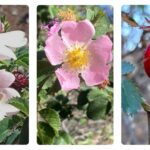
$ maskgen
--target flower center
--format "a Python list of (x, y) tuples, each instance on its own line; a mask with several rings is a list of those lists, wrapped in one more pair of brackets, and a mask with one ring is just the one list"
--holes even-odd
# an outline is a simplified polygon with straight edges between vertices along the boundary
[(66, 51), (65, 60), (64, 62), (67, 67), (69, 67), (69, 69), (79, 71), (84, 69), (88, 66), (89, 62), (89, 57), (90, 53), (85, 47), (81, 46), (74, 46), (73, 48)]
[(63, 10), (59, 11), (58, 16), (59, 17), (64, 21), (76, 21), (77, 19), (77, 17), (74, 11), (68, 8), (67, 10)]

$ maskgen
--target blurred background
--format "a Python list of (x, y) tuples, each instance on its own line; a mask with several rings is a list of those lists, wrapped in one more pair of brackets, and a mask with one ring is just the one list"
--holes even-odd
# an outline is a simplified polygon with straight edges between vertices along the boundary
[[(146, 50), (146, 46), (150, 43), (150, 31), (144, 31), (138, 27), (137, 28), (136, 23), (140, 26), (149, 26), (149, 25), (145, 18), (150, 19), (150, 5), (143, 5), (139, 6), (133, 5), (124, 5), (122, 8), (122, 16), (125, 14), (124, 16), (125, 18), (122, 17), (122, 59), (131, 62), (135, 67), (135, 71), (131, 74), (129, 75), (129, 79), (133, 80), (135, 84), (136, 84), (145, 100), (150, 104), (150, 80), (147, 76), (144, 71), (143, 63), (144, 51)], [(122, 114), (122, 143), (125, 144), (146, 144), (148, 143), (147, 138), (148, 140), (147, 133), (148, 135), (147, 122), (147, 116), (142, 107), (140, 112), (133, 116), (129, 116), (123, 113)], [(123, 21), (123, 20), (127, 19), (128, 17), (128, 21)]]
[(8, 21), (10, 25), (10, 28), (11, 32), (13, 30), (21, 30), (25, 32), (27, 37), (28, 37), (29, 33), (28, 34), (29, 30), (28, 14), (28, 7), (24, 5), (0, 5), (0, 16), (4, 16), (3, 15), (5, 16), (7, 21)]

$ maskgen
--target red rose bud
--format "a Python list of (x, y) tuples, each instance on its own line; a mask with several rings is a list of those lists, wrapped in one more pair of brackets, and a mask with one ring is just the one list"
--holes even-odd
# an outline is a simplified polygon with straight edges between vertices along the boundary
[(145, 71), (149, 78), (150, 76), (150, 44), (149, 44), (145, 52), (144, 57), (144, 67)]
[(15, 75), (15, 80), (11, 86), (12, 87), (19, 91), (20, 91), (24, 88), (28, 86), (29, 82), (28, 77), (24, 74), (19, 71), (13, 71), (14, 77)]

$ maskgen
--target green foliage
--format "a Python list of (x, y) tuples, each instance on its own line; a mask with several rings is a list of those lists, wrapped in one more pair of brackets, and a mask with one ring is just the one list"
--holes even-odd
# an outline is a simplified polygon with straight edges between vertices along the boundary
[(20, 133), (20, 131), (18, 129), (14, 131), (8, 138), (6, 142), (6, 144), (13, 144), (19, 135)]
[(49, 10), (50, 17), (53, 18), (56, 16), (57, 16), (57, 14), (59, 10), (57, 6), (51, 6), (47, 9)]
[(78, 108), (81, 109), (88, 103), (88, 96), (89, 90), (85, 90), (87, 91), (82, 91), (80, 92), (78, 97), (77, 104)]
[(135, 68), (134, 65), (129, 62), (123, 61), (122, 64), (122, 73), (123, 77), (122, 82), (122, 105), (123, 111), (129, 115), (134, 115), (136, 113), (141, 109), (142, 99), (141, 95), (138, 89), (134, 83), (129, 79), (128, 78), (128, 74), (132, 73), (133, 72)]
[(38, 144), (52, 144), (55, 136), (55, 132), (52, 127), (47, 124), (48, 123), (42, 122), (38, 122)]
[(133, 66), (134, 65), (129, 62), (123, 61), (122, 64), (122, 75), (126, 75), (132, 72), (134, 72), (132, 71), (136, 68)]
[(96, 38), (101, 35), (105, 34), (112, 31), (113, 29), (112, 30), (112, 26), (110, 22), (110, 21), (107, 16), (100, 8), (96, 7), (92, 8), (94, 9), (90, 8), (87, 8), (86, 17), (88, 19), (93, 23), (96, 31), (94, 39), (95, 38)]
[(137, 113), (137, 111), (141, 108), (141, 104), (142, 100), (141, 96), (137, 88), (132, 82), (133, 81), (127, 80), (129, 79), (126, 79), (122, 80), (122, 105), (123, 111), (130, 115), (132, 115), (136, 113)]
[(37, 64), (38, 70), (38, 77), (42, 75), (46, 75), (51, 73), (53, 69), (54, 68), (50, 67), (49, 62), (46, 60), (38, 60)]
[(96, 88), (92, 90), (91, 90), (88, 95), (89, 100), (90, 100), (87, 110), (87, 114), (88, 118), (95, 120), (100, 119), (104, 119), (109, 111), (109, 110), (106, 109), (109, 107), (107, 107), (109, 103), (109, 101), (111, 102), (113, 97), (112, 92), (112, 90), (110, 90), (110, 91), (106, 89), (104, 90), (100, 90)]
[(8, 21), (4, 15), (0, 16), (0, 21), (4, 24), (5, 30), (6, 33), (9, 29), (10, 27), (10, 25)]
[(58, 133), (60, 126), (60, 120), (59, 115), (55, 110), (48, 108), (50, 109), (42, 109), (40, 112), (40, 114), (43, 118), (49, 125), (50, 126), (52, 127), (55, 132), (56, 135), (58, 135)]
[(12, 116), (14, 117), (9, 117), (5, 118), (1, 121), (0, 122), (0, 143), (2, 144), (6, 143), (7, 144), (13, 144), (19, 137), (20, 131), (23, 121), (23, 119), (22, 118), (17, 116)]
[(74, 144), (74, 140), (73, 139), (70, 135), (71, 134), (69, 134), (64, 131), (60, 131), (59, 133), (59, 137), (56, 137), (54, 143), (55, 144), (67, 145), (68, 144)]
[(29, 110), (28, 101), (22, 98), (13, 98), (9, 103), (17, 108), (23, 113), (27, 116), (29, 115)]

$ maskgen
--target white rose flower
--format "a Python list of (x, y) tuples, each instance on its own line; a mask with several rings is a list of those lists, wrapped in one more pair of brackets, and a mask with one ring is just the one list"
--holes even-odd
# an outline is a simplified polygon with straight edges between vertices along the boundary
[(13, 31), (2, 33), (0, 33), (0, 60), (10, 59), (14, 59), (14, 60), (16, 59), (16, 55), (15, 55), (13, 50), (14, 48), (18, 48), (23, 46), (26, 45), (27, 41), (27, 38), (25, 38), (25, 33), (22, 31), (16, 30), (18, 31)]
[(20, 97), (20, 94), (14, 89), (9, 87), (15, 80), (15, 76), (11, 73), (4, 70), (0, 70), (0, 120), (1, 120), (7, 116), (13, 115), (17, 113), (18, 111), (19, 113), (19, 110), (13, 106), (8, 103), (11, 98), (16, 97)]

